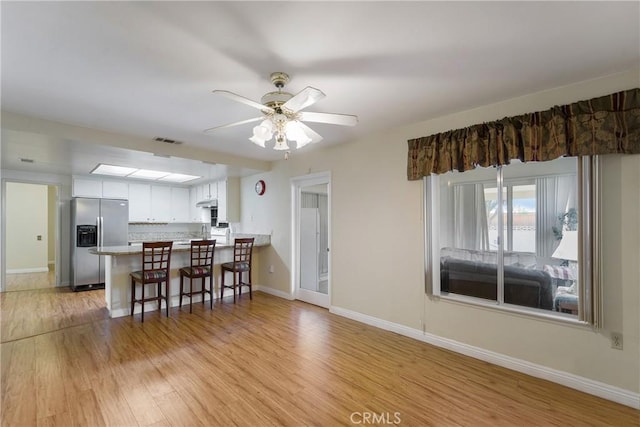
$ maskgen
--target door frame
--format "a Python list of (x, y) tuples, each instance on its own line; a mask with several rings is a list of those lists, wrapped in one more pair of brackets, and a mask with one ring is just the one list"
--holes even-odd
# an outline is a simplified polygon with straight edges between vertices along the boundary
[(35, 181), (10, 178), (2, 178), (0, 181), (1, 190), (0, 205), (0, 230), (2, 238), (0, 244), (0, 292), (5, 292), (6, 276), (6, 246), (7, 242), (6, 235), (6, 206), (7, 202), (6, 197), (7, 183), (14, 183), (40, 185), (48, 187), (52, 186), (56, 188), (55, 213), (55, 238), (54, 249), (55, 253), (54, 268), (55, 287), (60, 286), (61, 280), (61, 207), (60, 201), (61, 199), (61, 184), (36, 180)]
[(300, 220), (301, 198), (301, 188), (310, 186), (327, 184), (327, 198), (328, 220), (327, 226), (328, 238), (328, 247), (331, 248), (331, 229), (332, 225), (331, 214), (331, 173), (328, 171), (291, 178), (291, 196), (292, 238), (291, 245), (292, 249), (291, 287), (290, 291), (294, 298), (309, 303), (326, 308), (330, 308), (331, 303), (332, 285), (332, 259), (330, 250), (328, 256), (328, 268), (327, 281), (328, 291), (326, 295), (316, 292), (300, 289)]

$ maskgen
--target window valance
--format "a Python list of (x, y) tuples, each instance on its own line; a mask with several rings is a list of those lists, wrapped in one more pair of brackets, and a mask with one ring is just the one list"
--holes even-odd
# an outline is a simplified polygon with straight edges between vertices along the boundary
[(462, 172), (480, 166), (485, 167), (509, 164), (511, 159), (518, 159), (524, 162), (533, 161), (548, 161), (564, 156), (596, 155), (617, 153), (640, 154), (640, 87), (605, 96), (561, 106), (556, 106), (548, 110), (521, 115), (414, 139), (408, 141), (408, 157), (407, 172), (409, 180), (417, 180), (432, 173), (439, 174), (454, 170)]

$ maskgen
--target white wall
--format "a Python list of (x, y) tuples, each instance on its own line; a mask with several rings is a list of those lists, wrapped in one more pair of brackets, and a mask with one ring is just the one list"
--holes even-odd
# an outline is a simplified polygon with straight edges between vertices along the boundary
[[(48, 271), (48, 191), (47, 186), (21, 183), (7, 183), (6, 198), (7, 202), (6, 217), (7, 230), (6, 237), (6, 264), (8, 273), (19, 273), (44, 272)], [(40, 241), (36, 237), (40, 235)]]
[[(586, 327), (544, 320), (425, 297), (422, 201), (423, 190), (421, 181), (407, 181), (407, 140), (444, 131), (587, 99), (638, 86), (638, 69), (629, 72), (525, 96), (380, 133), (352, 143), (307, 153), (293, 152), (288, 161), (276, 162), (271, 171), (242, 180), (242, 224), (256, 232), (272, 232), (272, 246), (261, 255), (258, 283), (283, 292), (290, 292), (291, 244), (291, 210), (290, 177), (328, 170), (332, 172), (332, 306), (413, 328), (434, 335), (593, 380), (636, 393), (640, 392), (640, 264), (640, 230), (637, 219), (640, 215), (640, 156), (604, 156), (604, 234), (603, 238), (605, 299), (605, 329), (594, 331)], [(610, 330), (624, 333), (624, 351), (611, 349), (609, 336)], [(265, 179), (267, 192), (261, 197), (254, 195), (253, 185), (257, 179)], [(275, 273), (267, 272), (270, 264), (275, 266)]]

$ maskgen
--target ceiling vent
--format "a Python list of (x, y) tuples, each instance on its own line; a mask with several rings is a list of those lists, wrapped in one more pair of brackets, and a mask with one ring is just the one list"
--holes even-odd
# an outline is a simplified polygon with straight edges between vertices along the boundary
[(183, 142), (168, 138), (159, 137), (155, 137), (154, 140), (158, 142), (165, 142), (163, 143), (178, 145), (183, 144)]
[(20, 161), (26, 163), (34, 163), (34, 160), (33, 159), (25, 158), (20, 158)]

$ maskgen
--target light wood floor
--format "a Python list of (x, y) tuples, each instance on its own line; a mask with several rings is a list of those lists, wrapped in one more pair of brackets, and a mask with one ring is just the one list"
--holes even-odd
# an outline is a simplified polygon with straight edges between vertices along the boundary
[[(98, 320), (0, 344), (2, 426), (102, 426), (169, 426), (306, 426), (365, 425), (362, 418), (376, 415), (379, 425), (400, 420), (399, 425), (412, 426), (442, 425), (446, 426), (639, 425), (639, 411), (454, 353), (331, 314), (325, 310), (299, 302), (292, 302), (256, 292), (252, 301), (243, 296), (238, 304), (217, 302), (212, 310), (196, 303), (193, 313), (173, 308), (170, 318), (151, 312), (141, 325), (139, 317)], [(38, 316), (50, 317), (49, 308), (43, 308)]]
[(5, 291), (19, 291), (37, 289), (51, 288), (56, 286), (55, 270), (50, 265), (50, 269), (48, 272), (30, 273), (21, 273), (11, 274), (7, 273), (5, 276), (6, 278)]
[(72, 292), (69, 287), (50, 288), (8, 292), (0, 293), (0, 342), (6, 342), (50, 332), (103, 319), (109, 319), (103, 289), (79, 292)]

